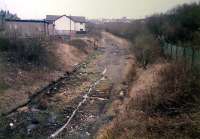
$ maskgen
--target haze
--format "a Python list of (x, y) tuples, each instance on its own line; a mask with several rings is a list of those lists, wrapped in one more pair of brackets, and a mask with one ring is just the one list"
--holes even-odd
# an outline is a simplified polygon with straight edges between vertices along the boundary
[(56, 14), (60, 15), (65, 14), (70, 15), (68, 14), (74, 15), (85, 16), (89, 18), (120, 18), (125, 16), (131, 18), (142, 18), (150, 14), (164, 12), (173, 7), (179, 4), (185, 3), (198, 2), (200, 1), (200, 0), (0, 0), (0, 8), (2, 9), (11, 11), (12, 13), (16, 13), (19, 17), (27, 19), (37, 19), (44, 18), (46, 14)]

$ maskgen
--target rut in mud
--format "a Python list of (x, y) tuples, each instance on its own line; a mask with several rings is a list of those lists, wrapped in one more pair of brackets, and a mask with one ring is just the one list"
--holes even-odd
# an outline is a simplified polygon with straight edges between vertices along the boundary
[(73, 138), (84, 139), (93, 138), (100, 127), (114, 118), (106, 113), (109, 105), (114, 98), (121, 98), (126, 93), (127, 85), (126, 80), (134, 64), (134, 59), (129, 52), (129, 43), (124, 40), (107, 33), (104, 33), (100, 45), (102, 46), (91, 56), (74, 72), (65, 78), (62, 79), (59, 84), (55, 83), (50, 89), (45, 90), (31, 100), (31, 102), (13, 111), (6, 117), (1, 117), (0, 138), (21, 138), (19, 139), (28, 138), (33, 139), (47, 138), (66, 123), (78, 105), (83, 99), (88, 90), (97, 80), (101, 78), (103, 69), (107, 69), (104, 80), (103, 80), (91, 90), (91, 92), (88, 96), (88, 100), (81, 106), (65, 129), (58, 135), (58, 138), (64, 138), (68, 139)]

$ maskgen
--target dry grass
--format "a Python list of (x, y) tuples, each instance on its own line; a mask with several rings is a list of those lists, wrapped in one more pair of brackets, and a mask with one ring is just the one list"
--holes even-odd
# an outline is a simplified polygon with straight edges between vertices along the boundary
[[(87, 55), (84, 52), (77, 48), (73, 46), (65, 44), (55, 43), (53, 44), (45, 47), (47, 56), (46, 59), (49, 63), (40, 66), (34, 64), (28, 65), (30, 64), (20, 64), (13, 61), (11, 62), (7, 61), (6, 54), (5, 56), (6, 51), (2, 52), (0, 50), (0, 73), (1, 71), (0, 78), (1, 78), (0, 83), (0, 116), (2, 112), (6, 112), (27, 101), (28, 97), (37, 90), (38, 90), (46, 85), (62, 76), (67, 71), (71, 71), (73, 66), (79, 63), (85, 59)], [(30, 49), (32, 48), (27, 48)]]
[(160, 45), (158, 41), (158, 40), (155, 39), (154, 36), (149, 33), (143, 33), (145, 34), (141, 34), (136, 37), (135, 38), (133, 45), (131, 48), (131, 50), (134, 54), (137, 59), (137, 60), (141, 65), (145, 67), (149, 64), (151, 64), (155, 62), (160, 56)]
[(73, 46), (77, 48), (78, 49), (79, 49), (87, 54), (89, 52), (87, 51), (88, 47), (87, 49), (88, 45), (84, 40), (79, 39), (75, 39), (70, 41), (69, 40), (68, 44)]
[[(137, 93), (137, 95), (133, 95), (128, 99), (124, 102), (123, 107), (117, 117), (110, 125), (99, 132), (98, 139), (127, 139), (148, 138), (157, 139), (164, 138), (169, 139), (181, 138), (186, 139), (198, 138), (200, 135), (200, 121), (199, 123), (200, 115), (199, 111), (200, 93), (199, 78), (196, 74), (184, 69), (182, 65), (176, 65), (172, 64), (159, 69), (158, 72), (154, 71), (154, 78), (159, 77), (157, 79), (158, 85), (147, 86), (143, 85), (143, 88), (137, 89), (132, 89), (133, 93)], [(137, 87), (137, 83), (133, 84)]]

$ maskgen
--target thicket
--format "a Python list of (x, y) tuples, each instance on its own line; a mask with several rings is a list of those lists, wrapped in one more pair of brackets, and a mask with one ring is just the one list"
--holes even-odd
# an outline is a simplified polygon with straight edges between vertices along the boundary
[(20, 18), (16, 15), (18, 14), (13, 14), (8, 11), (2, 10), (0, 10), (0, 18), (2, 21), (2, 18), (7, 19), (18, 19)]
[(17, 64), (24, 66), (24, 65), (29, 66), (29, 65), (42, 66), (46, 66), (53, 65), (49, 59), (49, 57), (53, 57), (53, 55), (50, 56), (49, 52), (48, 51), (47, 46), (50, 46), (51, 44), (45, 37), (33, 38), (21, 38), (17, 37), (13, 39), (6, 37), (2, 37), (1, 35), (0, 40), (0, 53), (3, 53), (7, 60), (9, 62)]
[(181, 43), (181, 45), (187, 44), (189, 43), (191, 48), (192, 47), (200, 47), (199, 45), (200, 41), (200, 3), (195, 3), (191, 4), (185, 4), (177, 7), (169, 11), (165, 14), (160, 14), (154, 15), (146, 19), (148, 29), (149, 29), (151, 33), (155, 35), (155, 37), (163, 37), (167, 42), (175, 44)]

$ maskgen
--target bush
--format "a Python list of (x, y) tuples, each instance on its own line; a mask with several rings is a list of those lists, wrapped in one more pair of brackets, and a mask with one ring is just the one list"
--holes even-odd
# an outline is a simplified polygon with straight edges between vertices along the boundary
[(20, 38), (10, 39), (5, 37), (1, 37), (0, 40), (0, 45), (1, 43), (0, 50), (1, 51), (3, 51), (7, 53), (8, 60), (11, 62), (21, 64), (25, 64), (32, 65), (30, 64), (39, 65), (44, 65), (48, 64), (48, 60), (47, 56), (48, 56), (46, 46), (50, 44), (47, 44), (48, 40), (47, 40), (44, 38)]
[(138, 62), (140, 63), (145, 67), (146, 67), (148, 63), (149, 64), (154, 63), (160, 56), (160, 49), (159, 42), (157, 40), (156, 41), (152, 35), (147, 33), (148, 34), (142, 34), (137, 36), (134, 41), (133, 46), (131, 48), (136, 57)]
[(161, 82), (158, 88), (156, 88), (157, 92), (155, 95), (157, 101), (155, 101), (151, 100), (153, 108), (153, 109), (148, 112), (153, 112), (162, 114), (167, 115), (175, 115), (185, 113), (189, 113), (193, 112), (197, 110), (200, 104), (200, 80), (199, 76), (197, 72), (185, 69), (183, 65), (179, 64), (175, 64), (167, 68), (160, 71), (159, 74), (162, 78)]
[(200, 81), (199, 74), (194, 71), (185, 70), (183, 64), (173, 64), (163, 68), (157, 73), (161, 78), (158, 83), (160, 84), (149, 89), (143, 90), (139, 93), (125, 102), (123, 111), (121, 113), (114, 121), (111, 126), (106, 129), (102, 133), (102, 137), (99, 139), (131, 139), (135, 138), (154, 139), (161, 139), (159, 138), (168, 139), (180, 139), (178, 138), (190, 139), (199, 138), (200, 134), (200, 111)]
[(157, 37), (159, 36), (163, 36), (167, 42), (175, 44), (178, 44), (180, 41), (182, 44), (186, 43), (191, 43), (191, 47), (193, 47), (192, 44), (196, 39), (196, 32), (197, 34), (199, 33), (200, 23), (200, 3), (194, 3), (190, 4), (185, 4), (177, 7), (168, 11), (167, 13), (163, 14), (152, 15), (146, 19), (146, 24), (152, 34), (153, 34)]
[[(139, 127), (145, 125), (146, 134), (151, 135), (161, 136), (167, 138), (181, 138), (186, 137), (191, 138), (195, 138), (200, 136), (199, 128), (200, 128), (199, 124), (200, 112), (199, 114), (200, 96), (200, 79), (198, 75), (195, 71), (186, 70), (182, 64), (175, 64), (161, 70), (158, 74), (162, 78), (158, 86), (144, 92), (144, 94), (132, 99), (128, 105), (127, 104), (127, 108), (128, 114), (135, 111), (139, 111), (144, 112), (145, 120), (140, 122), (142, 123), (138, 125), (131, 125), (134, 127)], [(138, 122), (137, 120), (134, 122)]]
[(0, 51), (7, 51), (9, 47), (10, 43), (8, 39), (4, 38), (0, 38)]
[(43, 44), (43, 40), (36, 38), (32, 38), (30, 39), (20, 39), (12, 40), (10, 45), (9, 48), (10, 56), (12, 60), (12, 61), (19, 62), (26, 62), (36, 64), (44, 64), (45, 62), (45, 58), (46, 54), (45, 47)]
[(75, 39), (70, 41), (67, 43), (79, 49), (87, 54), (88, 53), (87, 50), (88, 44), (84, 41), (80, 39)]

